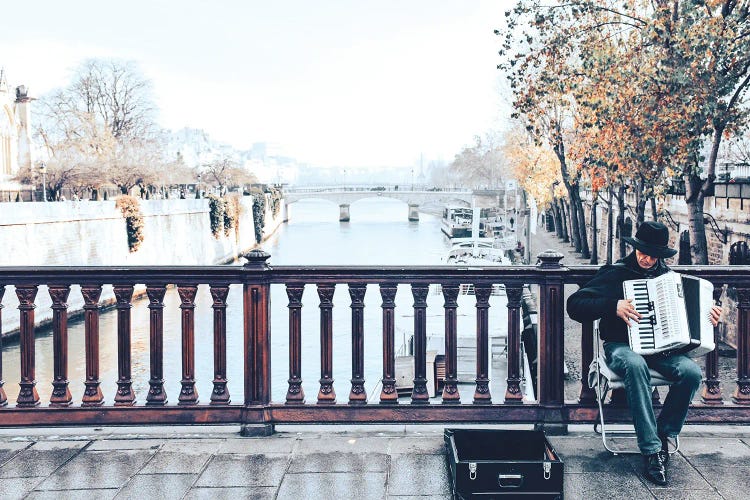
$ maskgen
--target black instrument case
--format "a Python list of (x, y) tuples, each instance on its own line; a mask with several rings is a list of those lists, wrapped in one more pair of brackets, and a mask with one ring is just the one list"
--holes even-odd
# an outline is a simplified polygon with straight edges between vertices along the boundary
[(471, 429), (457, 428), (444, 430), (444, 434), (450, 470), (453, 498), (458, 500), (504, 498), (543, 499), (563, 499), (563, 463), (541, 430)]

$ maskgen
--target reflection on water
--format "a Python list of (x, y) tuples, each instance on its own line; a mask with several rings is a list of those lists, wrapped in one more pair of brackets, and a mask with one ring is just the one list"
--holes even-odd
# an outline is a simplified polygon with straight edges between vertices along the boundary
[[(271, 255), (271, 265), (410, 265), (439, 264), (449, 245), (440, 230), (439, 217), (421, 213), (419, 222), (407, 221), (407, 205), (399, 201), (377, 198), (354, 202), (350, 207), (351, 223), (339, 223), (339, 206), (325, 201), (304, 200), (291, 205), (291, 218), (262, 246)], [(208, 403), (212, 388), (213, 372), (213, 314), (211, 297), (207, 285), (200, 285), (196, 300), (195, 333), (196, 385), (201, 403)], [(339, 403), (348, 400), (351, 374), (351, 314), (349, 294), (345, 286), (339, 284), (335, 290), (333, 317), (334, 329), (333, 350), (335, 389)], [(307, 285), (303, 296), (302, 323), (302, 365), (303, 387), (308, 402), (315, 402), (320, 374), (320, 343), (318, 298), (314, 285)], [(282, 402), (286, 394), (288, 373), (288, 300), (283, 286), (273, 284), (271, 294), (272, 399)], [(169, 289), (164, 300), (164, 371), (165, 387), (170, 404), (176, 404), (182, 375), (181, 352), (180, 300), (175, 289)], [(228, 387), (234, 403), (241, 402), (243, 393), (242, 308), (241, 286), (231, 286), (228, 298), (227, 339)], [(382, 373), (381, 300), (377, 287), (370, 285), (365, 298), (365, 385), (369, 394), (373, 392)], [(138, 402), (143, 403), (148, 390), (149, 368), (149, 320), (148, 299), (134, 301), (132, 312), (132, 376)], [(112, 310), (100, 314), (100, 377), (103, 393), (108, 404), (114, 400), (117, 375), (117, 312)], [(74, 403), (79, 404), (84, 389), (85, 371), (84, 322), (69, 325), (69, 380)], [(36, 339), (36, 370), (37, 388), (43, 405), (49, 401), (53, 369), (52, 336), (48, 333)], [(396, 343), (398, 348), (413, 331), (412, 298), (408, 286), (399, 286), (396, 299)], [(18, 342), (5, 346), (3, 357), (3, 376), (9, 400), (12, 404), (18, 395), (20, 374)], [(443, 327), (443, 301), (441, 296), (431, 293), (428, 297), (428, 335), (441, 334)], [(474, 306), (459, 308), (459, 335), (473, 335), (475, 326)], [(490, 331), (501, 330), (506, 321), (504, 307), (494, 308), (490, 321)]]

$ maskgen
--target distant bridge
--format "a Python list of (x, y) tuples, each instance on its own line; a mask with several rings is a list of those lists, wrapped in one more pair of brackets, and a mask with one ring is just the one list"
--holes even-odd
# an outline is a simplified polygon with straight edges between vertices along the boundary
[(467, 189), (463, 190), (456, 189), (428, 188), (421, 186), (397, 185), (379, 185), (375, 186), (358, 185), (354, 186), (325, 186), (290, 188), (284, 188), (285, 209), (284, 220), (288, 220), (289, 211), (287, 206), (303, 199), (321, 199), (328, 200), (339, 205), (340, 209), (340, 221), (350, 221), (349, 207), (351, 203), (368, 198), (388, 198), (395, 199), (405, 202), (408, 206), (408, 219), (414, 221), (419, 220), (418, 210), (420, 205), (430, 202), (442, 204), (462, 204), (466, 206), (471, 206), (475, 192)]

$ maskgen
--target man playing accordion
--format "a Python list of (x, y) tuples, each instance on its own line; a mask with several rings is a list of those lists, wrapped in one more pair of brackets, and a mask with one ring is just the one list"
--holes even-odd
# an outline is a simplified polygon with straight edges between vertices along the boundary
[[(589, 282), (568, 298), (567, 307), (569, 317), (580, 322), (588, 322), (600, 319), (599, 328), (608, 367), (623, 378), (628, 403), (631, 410), (639, 448), (644, 458), (644, 475), (649, 481), (662, 486), (667, 484), (666, 467), (669, 459), (668, 438), (676, 438), (682, 429), (690, 403), (702, 380), (701, 368), (685, 354), (659, 354), (643, 356), (632, 351), (628, 340), (628, 324), (639, 321), (641, 317), (631, 300), (624, 300), (623, 282), (627, 280), (654, 278), (670, 271), (663, 259), (674, 256), (677, 252), (668, 246), (669, 230), (660, 222), (648, 221), (640, 225), (634, 238), (624, 238), (635, 250), (613, 265), (604, 265)], [(672, 382), (658, 419), (653, 412), (649, 369), (653, 369)], [(715, 327), (718, 323), (722, 308), (714, 305), (710, 311), (710, 321)]]

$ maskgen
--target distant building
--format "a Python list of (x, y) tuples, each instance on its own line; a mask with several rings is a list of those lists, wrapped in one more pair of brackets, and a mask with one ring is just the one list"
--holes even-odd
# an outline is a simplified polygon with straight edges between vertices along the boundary
[(4, 70), (0, 69), (0, 189), (18, 186), (12, 179), (22, 167), (30, 167), (32, 163), (32, 150), (30, 116), (30, 104), (33, 99), (29, 97), (27, 88), (23, 85), (18, 86), (13, 89), (9, 88)]

